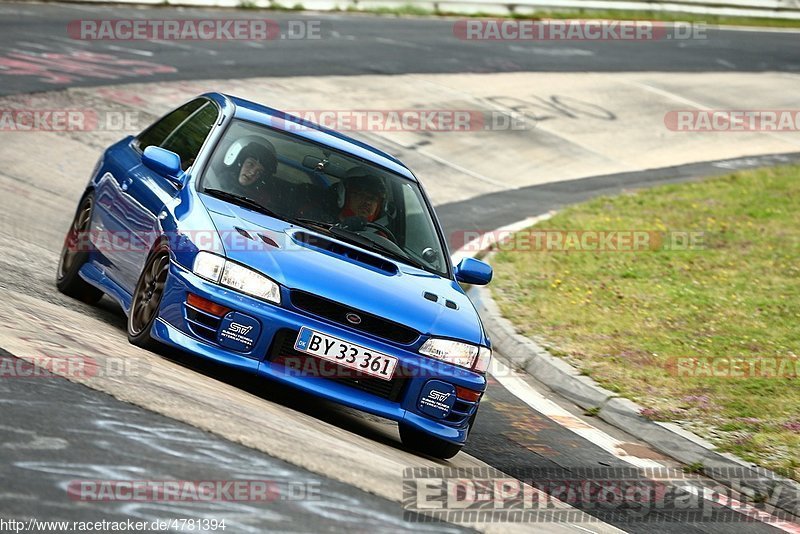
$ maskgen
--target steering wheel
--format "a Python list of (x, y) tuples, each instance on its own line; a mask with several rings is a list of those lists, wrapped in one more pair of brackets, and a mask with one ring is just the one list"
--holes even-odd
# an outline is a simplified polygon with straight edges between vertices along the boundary
[(395, 244), (399, 246), (400, 244), (395, 236), (387, 227), (377, 223), (368, 221), (364, 223), (365, 227), (374, 229), (385, 235), (385, 237), (391, 240)]

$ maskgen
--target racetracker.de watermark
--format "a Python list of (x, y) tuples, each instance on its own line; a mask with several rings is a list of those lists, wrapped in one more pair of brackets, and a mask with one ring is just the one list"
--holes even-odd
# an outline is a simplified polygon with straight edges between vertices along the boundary
[[(279, 353), (270, 360), (274, 371), (293, 377), (332, 379), (338, 379), (342, 378), (360, 380), (375, 377), (374, 373), (370, 376), (367, 365), (355, 366), (348, 367), (349, 357), (341, 354), (341, 345), (333, 344), (334, 348), (331, 352), (331, 356), (335, 357), (337, 361), (330, 361), (303, 354), (298, 355), (295, 348), (294, 354), (287, 354)], [(424, 377), (446, 379), (452, 375), (454, 364), (446, 361), (428, 359), (423, 366), (408, 367), (400, 365), (395, 368), (391, 379), (406, 379)], [(494, 376), (508, 376), (513, 374), (513, 370), (500, 366), (493, 360), (490, 365), (490, 373)], [(478, 398), (481, 392), (472, 391)], [(374, 358), (380, 363), (386, 360)], [(377, 365), (373, 371), (381, 368)]]
[(679, 377), (704, 378), (719, 378), (742, 379), (755, 378), (796, 379), (800, 377), (800, 358), (796, 356), (752, 357), (711, 356), (707, 357), (678, 357), (668, 358), (665, 364), (666, 369), (673, 375)]
[[(670, 231), (632, 230), (562, 230), (533, 229), (521, 231), (501, 230), (484, 232), (477, 230), (461, 230), (451, 233), (449, 242), (452, 250), (459, 250), (463, 252), (479, 252), (490, 248), (494, 250), (521, 252), (637, 252), (665, 250), (674, 251), (694, 251), (705, 250), (705, 232), (677, 230)], [(236, 230), (220, 231), (215, 229), (165, 233), (100, 230), (96, 229), (78, 232), (70, 231), (65, 238), (65, 247), (72, 252), (97, 251), (116, 254), (125, 253), (145, 254), (151, 250), (157, 240), (167, 240), (171, 249), (176, 252), (195, 252), (199, 250), (222, 253), (226, 251), (251, 252), (264, 252), (278, 248), (288, 251), (302, 251), (308, 248), (307, 244), (288, 235), (257, 228), (240, 228)]]
[(152, 367), (144, 361), (132, 358), (108, 357), (99, 360), (88, 356), (75, 355), (49, 354), (44, 353), (20, 358), (0, 354), (0, 379), (62, 378), (83, 380), (98, 378), (140, 377), (148, 375)]
[(614, 20), (550, 20), (466, 19), (457, 21), (453, 25), (453, 35), (459, 39), (470, 41), (641, 41), (706, 39), (706, 23)]
[(218, 18), (220, 19), (82, 19), (70, 21), (67, 26), (67, 33), (71, 39), (89, 41), (151, 41), (155, 40), (168, 41), (259, 41), (282, 40), (317, 40), (322, 38), (322, 22), (318, 20), (294, 20), (284, 21), (285, 29), (281, 28), (281, 22), (271, 19)]
[(479, 230), (461, 230), (453, 232), (450, 236), (450, 245), (464, 252), (478, 252), (489, 248), (505, 252), (636, 252), (663, 250), (680, 251), (705, 250), (705, 232), (699, 231), (605, 230), (571, 230), (529, 229), (520, 231), (498, 230), (483, 232)]
[(0, 131), (9, 132), (69, 132), (92, 131), (120, 131), (135, 132), (141, 129), (140, 113), (136, 111), (100, 111), (93, 109), (0, 109)]
[(528, 129), (524, 114), (518, 112), (438, 109), (373, 109), (351, 110), (287, 110), (286, 113), (302, 120), (274, 118), (272, 123), (278, 123), (281, 127), (291, 131), (312, 130), (314, 124), (338, 131), (416, 132), (460, 132), (522, 130)]
[(800, 132), (800, 109), (786, 109), (784, 110), (673, 110), (666, 113), (664, 117), (664, 124), (670, 131), (685, 132)]
[[(172, 252), (195, 252), (202, 250), (223, 254), (227, 251), (250, 252), (262, 253), (277, 248), (285, 250), (305, 250), (307, 247), (283, 233), (272, 232), (259, 228), (237, 228), (237, 230), (219, 230), (214, 229), (177, 232), (140, 232), (93, 229), (94, 230), (76, 232), (71, 229), (66, 236), (64, 244), (70, 252), (85, 252), (98, 251), (102, 253), (121, 254), (131, 253), (138, 254), (147, 254), (158, 240), (166, 240)], [(101, 198), (100, 205), (106, 201)]]
[[(708, 473), (714, 480), (726, 480), (725, 485), (675, 469), (665, 468), (642, 469), (630, 468), (551, 468), (513, 469), (503, 472), (490, 468), (408, 468), (404, 470), (403, 485), (404, 518), (409, 521), (488, 522), (571, 522), (599, 521), (650, 522), (750, 522), (757, 520), (768, 523), (783, 521), (793, 516), (779, 508), (799, 496), (790, 495), (779, 485), (771, 484), (776, 475), (765, 470), (747, 469), (715, 469)], [(752, 488), (770, 487), (767, 494), (752, 492)]]
[(321, 486), (319, 482), (258, 480), (171, 480), (72, 480), (68, 483), (67, 492), (70, 499), (79, 501), (98, 502), (259, 502), (265, 503), (278, 501), (320, 500)]

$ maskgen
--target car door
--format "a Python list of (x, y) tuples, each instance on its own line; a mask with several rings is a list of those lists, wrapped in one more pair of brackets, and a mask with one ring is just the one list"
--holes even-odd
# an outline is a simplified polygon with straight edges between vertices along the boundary
[(132, 159), (134, 164), (117, 180), (108, 181), (107, 188), (118, 188), (114, 196), (117, 201), (114, 211), (115, 223), (124, 238), (116, 241), (122, 246), (112, 247), (110, 262), (113, 266), (107, 273), (128, 293), (132, 293), (150, 250), (161, 232), (158, 216), (165, 204), (178, 193), (178, 185), (145, 166), (142, 162), (143, 150), (149, 146), (158, 146), (176, 152), (181, 158), (183, 171), (188, 171), (219, 116), (219, 108), (208, 99), (200, 98), (187, 103), (161, 119), (126, 146), (118, 157), (125, 160)]

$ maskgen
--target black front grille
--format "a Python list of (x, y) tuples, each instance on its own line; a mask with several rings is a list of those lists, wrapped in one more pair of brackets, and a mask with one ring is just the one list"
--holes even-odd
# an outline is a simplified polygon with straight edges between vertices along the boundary
[(199, 337), (216, 344), (217, 332), (223, 319), (198, 309), (188, 304), (185, 304), (186, 320), (192, 332)]
[(455, 426), (459, 426), (463, 424), (474, 414), (477, 409), (478, 404), (476, 403), (459, 398), (455, 403), (450, 413), (446, 418), (446, 421), (455, 425)]
[[(417, 340), (420, 334), (416, 331), (410, 328), (358, 310), (353, 309), (339, 303), (305, 292), (297, 290), (292, 290), (289, 295), (294, 306), (305, 311), (351, 328), (371, 334), (381, 338), (404, 344), (409, 344)], [(356, 313), (362, 321), (358, 324), (353, 324), (345, 318), (350, 313)]]
[(355, 370), (338, 365), (295, 350), (294, 345), (298, 332), (292, 330), (282, 329), (276, 333), (269, 355), (269, 361), (277, 363), (282, 363), (288, 368), (304, 376), (333, 380), (346, 385), (395, 402), (399, 400), (406, 381), (406, 378), (395, 378), (391, 380), (385, 380), (367, 375)]

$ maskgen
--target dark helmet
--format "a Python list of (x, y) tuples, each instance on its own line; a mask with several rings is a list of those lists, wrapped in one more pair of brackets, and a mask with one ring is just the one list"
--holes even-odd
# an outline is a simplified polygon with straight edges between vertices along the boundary
[(378, 195), (382, 203), (386, 197), (386, 189), (383, 180), (371, 172), (366, 168), (359, 165), (348, 170), (343, 181), (346, 191), (361, 191), (370, 192)]
[(239, 151), (236, 161), (236, 168), (240, 169), (241, 167), (248, 158), (252, 158), (256, 160), (262, 165), (269, 176), (273, 175), (277, 169), (277, 159), (275, 150), (271, 143), (264, 141), (263, 144), (260, 142), (251, 142)]

